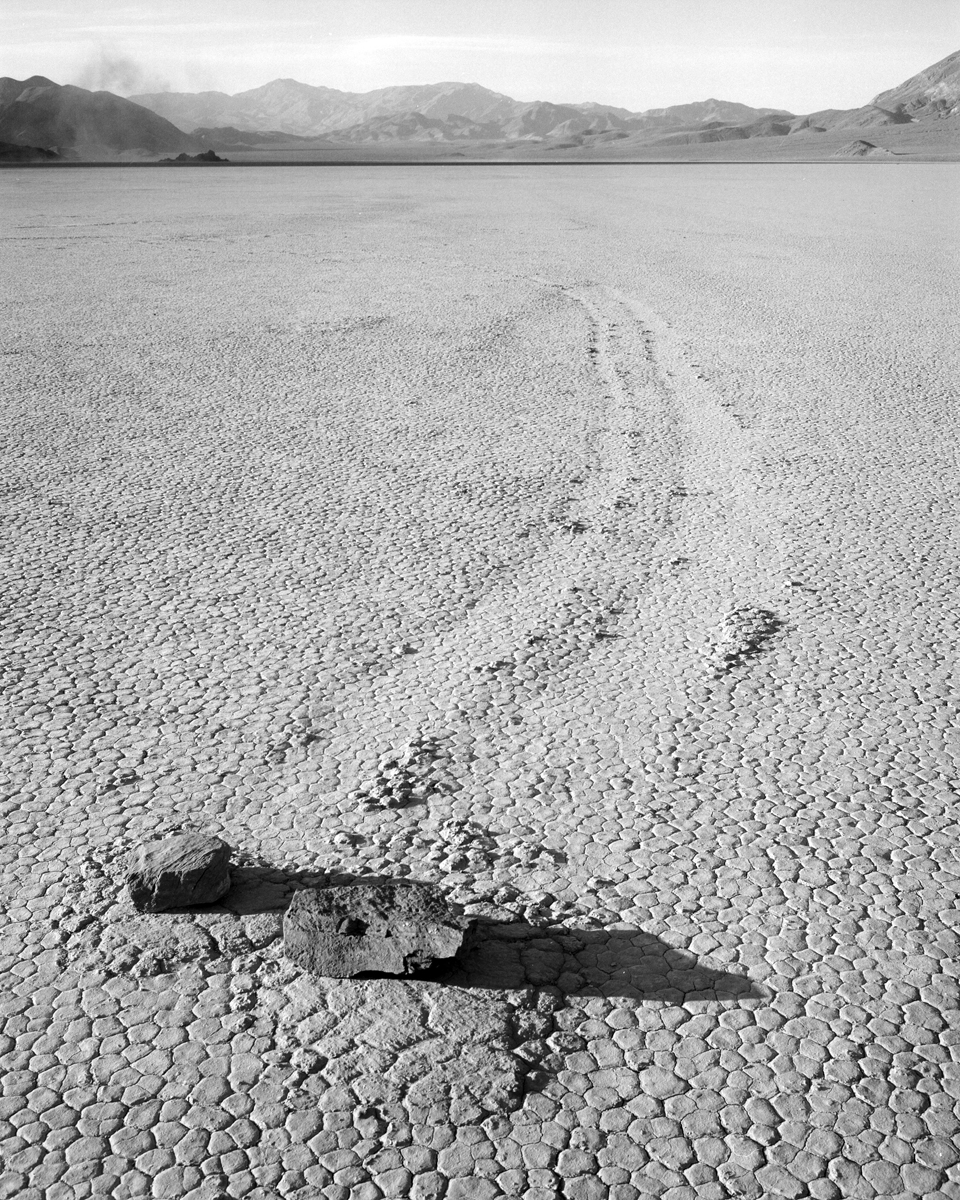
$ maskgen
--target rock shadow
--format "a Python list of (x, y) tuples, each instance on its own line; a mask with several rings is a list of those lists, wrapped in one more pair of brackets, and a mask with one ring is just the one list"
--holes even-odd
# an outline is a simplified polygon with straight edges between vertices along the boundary
[[(281, 869), (267, 864), (242, 862), (231, 867), (231, 887), (214, 906), (205, 906), (206, 910), (213, 908), (226, 910), (240, 916), (285, 911), (295, 893), (300, 890), (360, 884), (410, 884), (424, 881), (402, 876), (371, 872), (361, 872)], [(188, 912), (194, 910), (184, 909), (179, 911)]]
[(241, 916), (272, 912), (281, 913), (286, 909), (295, 892), (302, 889), (327, 886), (331, 877), (321, 872), (283, 870), (267, 866), (238, 864), (231, 867), (231, 887), (214, 907)]
[(563, 995), (599, 996), (661, 1001), (679, 1005), (694, 1002), (739, 1001), (764, 998), (765, 992), (745, 974), (716, 968), (700, 961), (694, 953), (671, 946), (644, 930), (591, 930), (532, 926), (524, 922), (505, 923), (479, 922), (473, 947), (454, 963), (435, 968), (425, 976), (451, 986), (488, 990), (525, 988), (548, 989)]
[[(744, 973), (710, 966), (690, 951), (672, 946), (643, 929), (587, 929), (556, 925), (535, 925), (521, 919), (507, 920), (478, 917), (475, 922), (472, 944), (456, 959), (410, 975), (409, 979), (480, 991), (510, 991), (529, 988), (546, 990), (562, 996), (604, 996), (675, 1003), (740, 1001), (765, 998), (766, 992)], [(301, 889), (365, 883), (415, 883), (415, 879), (370, 873), (356, 874), (282, 870), (266, 866), (241, 864), (232, 868), (230, 889), (214, 908), (239, 916), (285, 912), (294, 893)], [(371, 971), (357, 978), (398, 978)]]

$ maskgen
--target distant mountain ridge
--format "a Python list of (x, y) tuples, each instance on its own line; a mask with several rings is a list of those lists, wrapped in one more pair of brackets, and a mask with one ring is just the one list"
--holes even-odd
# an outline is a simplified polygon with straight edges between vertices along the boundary
[[(278, 79), (261, 87), (230, 96), (221, 92), (185, 93), (155, 93), (132, 96), (131, 100), (157, 113), (186, 132), (199, 128), (227, 126), (246, 131), (276, 131), (303, 137), (346, 134), (345, 140), (363, 140), (366, 126), (371, 140), (380, 140), (384, 126), (381, 118), (395, 118), (415, 112), (434, 121), (460, 123), (464, 121), (488, 128), (484, 136), (508, 139), (540, 138), (616, 128), (668, 127), (712, 120), (749, 121), (783, 111), (713, 100), (638, 113), (626, 109), (592, 102), (560, 105), (545, 101), (522, 102), (473, 83), (444, 82), (439, 84), (394, 86), (365, 93), (351, 93), (303, 84), (291, 79)], [(436, 135), (462, 138), (455, 127)]]
[(522, 104), (476, 84), (450, 83), (393, 86), (364, 93), (353, 93), (304, 84), (292, 79), (279, 79), (254, 89), (231, 96), (221, 92), (144, 94), (129, 98), (188, 132), (197, 127), (228, 126), (246, 130), (266, 130), (315, 137), (382, 117), (415, 111), (428, 118), (445, 120), (453, 115), (481, 123), (508, 120)]
[(538, 143), (558, 149), (597, 146), (616, 139), (624, 150), (648, 151), (668, 147), (920, 123), (947, 131), (960, 130), (955, 118), (960, 118), (960, 50), (854, 110), (825, 109), (805, 115), (714, 99), (637, 112), (594, 102), (559, 104), (547, 101), (522, 102), (477, 84), (450, 81), (426, 85), (399, 85), (357, 94), (283, 78), (232, 96), (220, 92), (143, 94), (127, 99), (34, 76), (26, 80), (0, 79), (0, 140), (16, 149), (27, 148), (89, 158), (233, 149), (274, 150), (397, 142), (473, 142), (483, 145)]
[(555, 104), (547, 101), (521, 102), (471, 82), (389, 87), (365, 93), (349, 93), (283, 79), (231, 96), (221, 92), (143, 94), (131, 98), (187, 131), (224, 124), (246, 132), (261, 130), (354, 143), (400, 140), (460, 141), (473, 138), (510, 141), (630, 137), (640, 144), (691, 144), (903, 123), (960, 113), (960, 52), (956, 52), (856, 110), (827, 109), (798, 117), (784, 109), (761, 108), (715, 99), (636, 112), (599, 103)]
[(722, 101), (711, 98), (705, 101), (648, 110), (642, 113), (632, 115), (633, 119), (641, 122), (646, 126), (673, 126), (681, 124), (706, 124), (716, 122), (729, 124), (750, 122), (767, 116), (793, 116), (787, 110), (771, 108), (755, 108), (735, 102)]
[(471, 121), (467, 118), (454, 114), (444, 119), (426, 116), (417, 110), (375, 117), (344, 130), (336, 131), (330, 138), (339, 142), (422, 141), (445, 141), (497, 139), (500, 135), (500, 126), (493, 122), (479, 123)]
[(291, 148), (295, 149), (311, 147), (321, 144), (317, 138), (301, 137), (273, 130), (259, 131), (240, 130), (230, 126), (222, 127), (199, 127), (194, 130), (191, 136), (206, 147), (228, 150), (235, 150)]

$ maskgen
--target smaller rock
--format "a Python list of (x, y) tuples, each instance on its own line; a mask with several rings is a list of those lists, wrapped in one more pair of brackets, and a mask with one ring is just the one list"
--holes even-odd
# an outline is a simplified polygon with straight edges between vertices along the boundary
[(132, 853), (128, 861), (126, 880), (133, 904), (142, 911), (161, 911), (166, 909), (214, 903), (230, 888), (230, 847), (219, 838), (201, 834), (189, 833), (168, 838), (141, 846)]
[(403, 976), (430, 966), (436, 960), (452, 959), (470, 944), (471, 919), (454, 912), (439, 888), (430, 884), (389, 883), (380, 885), (356, 884), (296, 893), (284, 917), (284, 949), (287, 957), (304, 969), (316, 975), (347, 979), (367, 971)]

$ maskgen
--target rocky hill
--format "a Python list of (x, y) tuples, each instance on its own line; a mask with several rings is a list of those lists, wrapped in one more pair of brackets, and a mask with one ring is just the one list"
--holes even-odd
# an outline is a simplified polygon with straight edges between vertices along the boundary
[(544, 102), (536, 102), (523, 107), (501, 126), (501, 136), (507, 139), (514, 140), (545, 138), (559, 135), (561, 128), (572, 122), (577, 123), (585, 120), (590, 123), (595, 119), (580, 113), (576, 108)]
[(130, 151), (147, 154), (204, 149), (194, 138), (148, 109), (105, 91), (92, 92), (72, 85), (59, 85), (41, 75), (26, 80), (0, 79), (0, 139), (14, 144), (58, 151), (71, 150), (87, 158), (112, 157)]
[(874, 106), (915, 119), (939, 118), (960, 115), (960, 50), (948, 56), (894, 88), (877, 95), (872, 102)]
[(865, 140), (854, 140), (838, 149), (831, 157), (864, 158), (888, 158), (893, 156), (889, 151)]
[(711, 122), (709, 128), (674, 133), (662, 139), (662, 144), (676, 144), (761, 137), (787, 136), (797, 133), (869, 128), (898, 125), (957, 115), (960, 111), (960, 52), (956, 52), (890, 90), (880, 93), (868, 104), (858, 108), (846, 110), (829, 109), (789, 119), (790, 114), (774, 114), (768, 119), (749, 122), (721, 120)]

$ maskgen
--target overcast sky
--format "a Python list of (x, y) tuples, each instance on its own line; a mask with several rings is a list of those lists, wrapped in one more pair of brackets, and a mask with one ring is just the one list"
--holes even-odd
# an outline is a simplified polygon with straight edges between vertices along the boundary
[(354, 92), (396, 84), (470, 80), (521, 100), (598, 101), (640, 110), (713, 97), (802, 113), (826, 107), (855, 107), (960, 47), (959, 0), (440, 0), (157, 0), (153, 3), (124, 3), (119, 0), (5, 0), (0, 74), (22, 79), (34, 74), (124, 94), (165, 89), (241, 91), (283, 76)]

